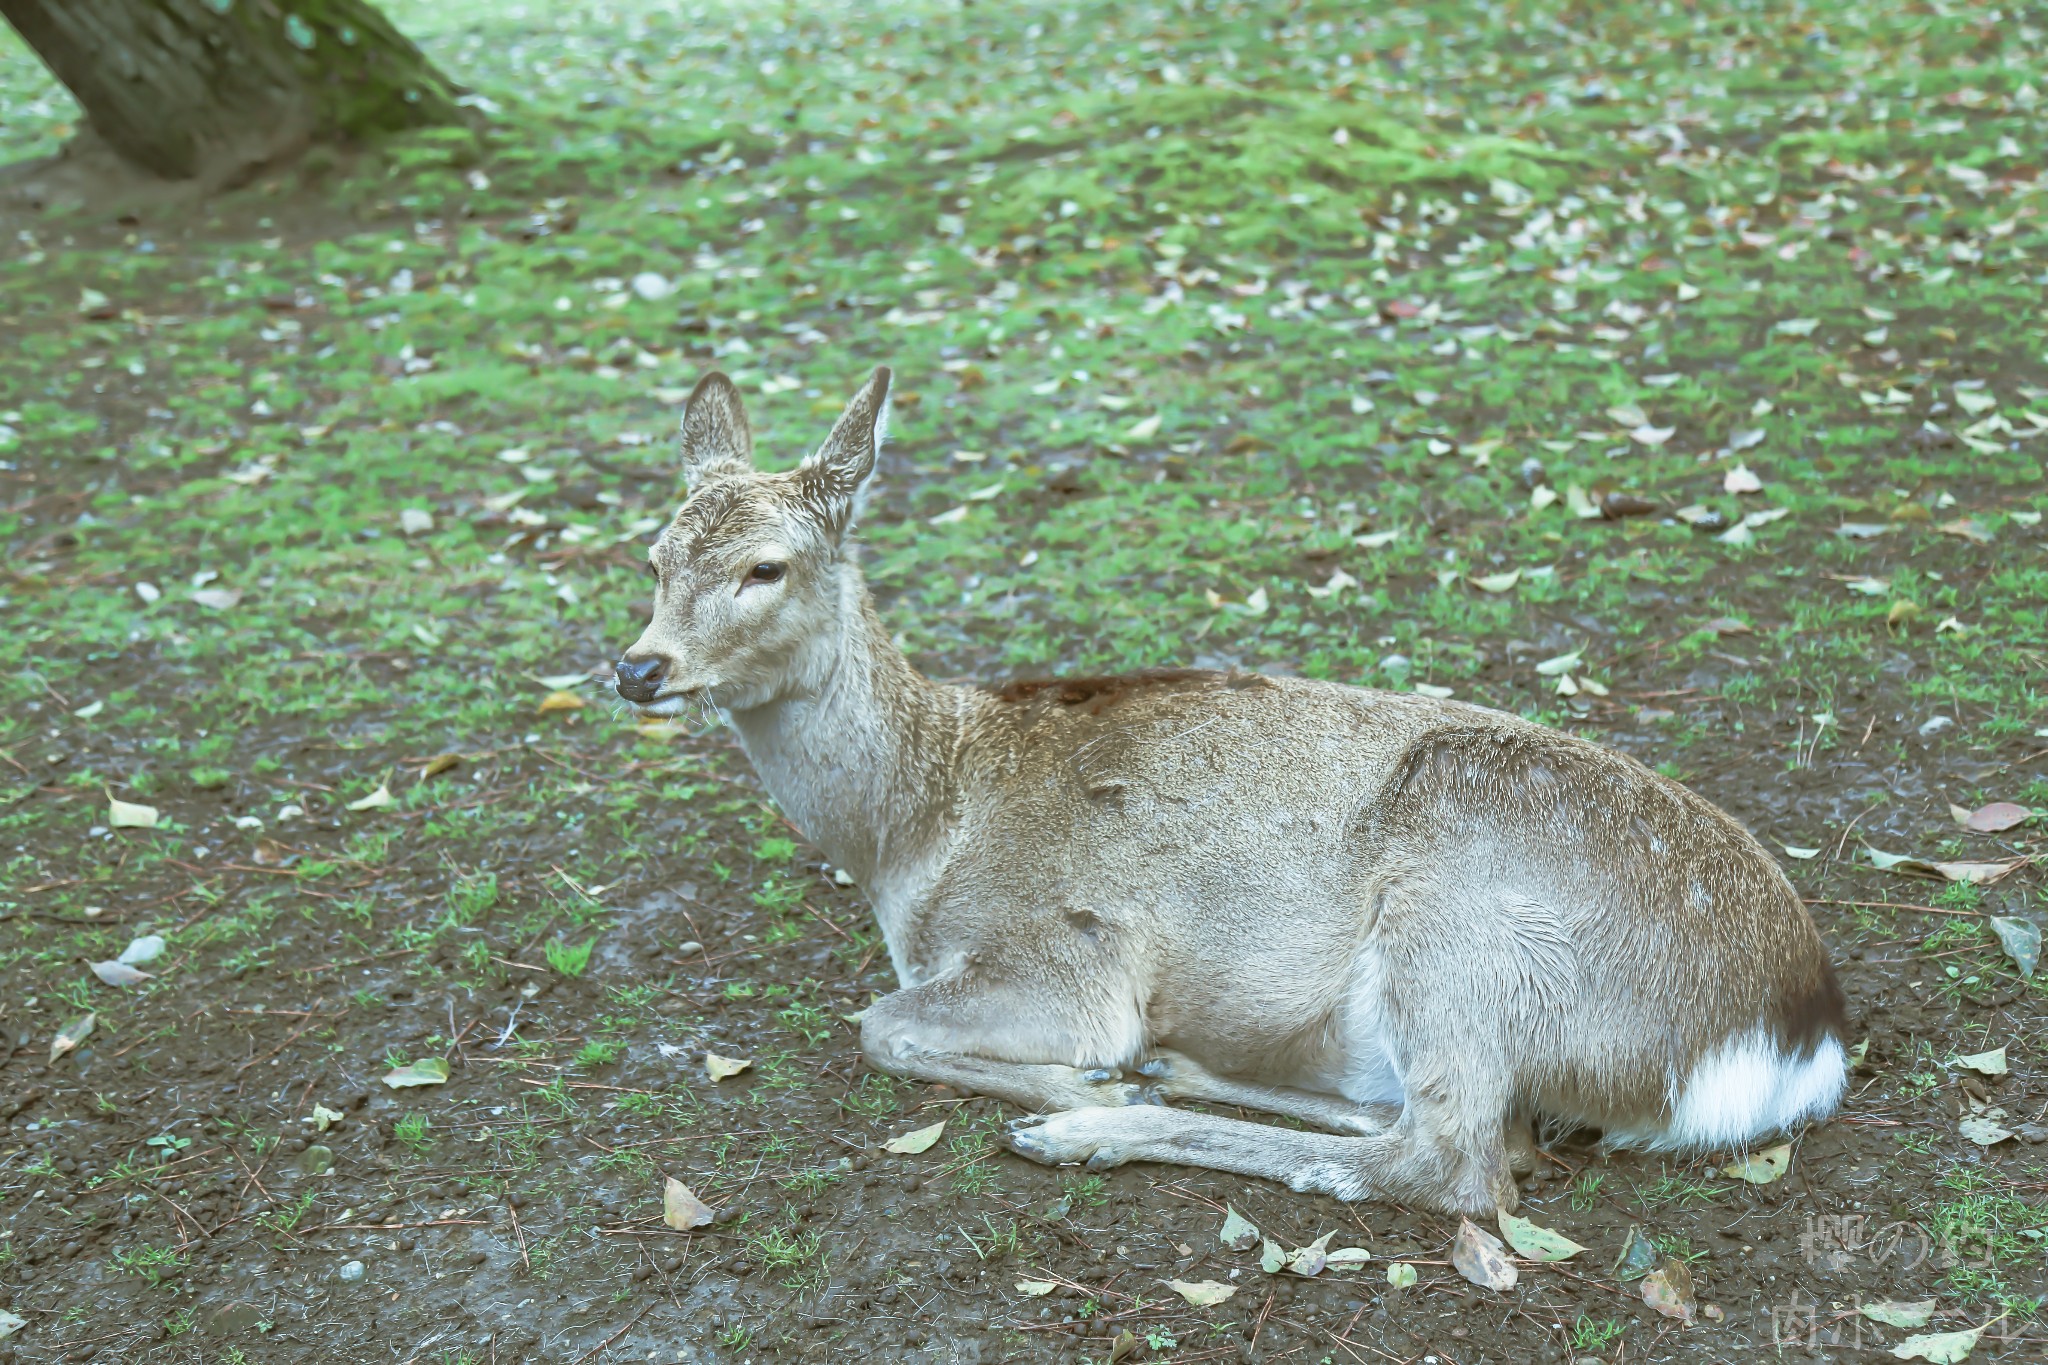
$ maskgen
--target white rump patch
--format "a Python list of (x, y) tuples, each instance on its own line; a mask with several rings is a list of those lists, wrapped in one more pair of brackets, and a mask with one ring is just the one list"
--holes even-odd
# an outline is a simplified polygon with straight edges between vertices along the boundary
[(1838, 1040), (1828, 1037), (1804, 1060), (1785, 1052), (1761, 1026), (1727, 1041), (1701, 1059), (1683, 1082), (1673, 1085), (1670, 1120), (1660, 1128), (1607, 1134), (1609, 1143), (1658, 1150), (1731, 1148), (1833, 1113), (1846, 1086), (1847, 1057)]

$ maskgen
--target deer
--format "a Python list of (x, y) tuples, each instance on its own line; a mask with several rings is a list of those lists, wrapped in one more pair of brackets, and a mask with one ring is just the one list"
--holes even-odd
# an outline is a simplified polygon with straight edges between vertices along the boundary
[[(1692, 1152), (1738, 1149), (1831, 1115), (1847, 1080), (1844, 1001), (1813, 919), (1771, 854), (1736, 820), (1684, 786), (1591, 741), (1471, 703), (1259, 672), (1176, 669), (975, 687), (931, 680), (912, 667), (880, 618), (861, 571), (856, 524), (888, 429), (890, 373), (877, 367), (814, 451), (785, 473), (759, 470), (740, 393), (723, 373), (706, 373), (687, 399), (679, 425), (685, 500), (648, 552), (655, 585), (650, 624), (615, 666), (615, 692), (644, 718), (706, 713), (725, 719), (781, 812), (866, 895), (900, 987), (860, 1017), (860, 1054), (878, 1071), (1015, 1105), (1004, 1139), (1018, 1155), (1046, 1164), (1174, 1163), (1277, 1181), (1293, 1190), (1473, 1215), (1514, 1209), (1540, 1133), (1589, 1129), (1613, 1147)], [(1225, 1108), (1297, 1119), (1289, 1128), (1214, 1111)]]

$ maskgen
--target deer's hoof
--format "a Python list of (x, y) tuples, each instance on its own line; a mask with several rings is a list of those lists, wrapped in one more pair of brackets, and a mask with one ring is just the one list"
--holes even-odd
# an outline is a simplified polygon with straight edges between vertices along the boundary
[(1092, 1068), (1082, 1072), (1080, 1078), (1083, 1082), (1096, 1083), (1112, 1081), (1118, 1079), (1120, 1072), (1105, 1068)]
[(1173, 1070), (1171, 1060), (1162, 1056), (1149, 1059), (1137, 1067), (1138, 1073), (1151, 1079), (1162, 1079), (1168, 1077)]
[(1014, 1152), (1045, 1165), (1083, 1163), (1092, 1169), (1104, 1169), (1120, 1165), (1130, 1158), (1119, 1139), (1119, 1130), (1125, 1123), (1114, 1108), (1084, 1108), (1019, 1121), (1011, 1126), (1006, 1139)]

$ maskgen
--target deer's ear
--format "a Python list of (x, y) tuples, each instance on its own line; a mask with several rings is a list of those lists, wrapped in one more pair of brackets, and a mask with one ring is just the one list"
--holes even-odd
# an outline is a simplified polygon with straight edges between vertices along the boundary
[(738, 390), (724, 373), (714, 370), (700, 379), (687, 400), (681, 422), (681, 448), (685, 485), (693, 491), (711, 479), (752, 472), (752, 434)]
[(807, 500), (835, 534), (844, 532), (858, 514), (862, 490), (872, 474), (887, 431), (891, 374), (887, 367), (878, 367), (849, 403), (822, 446), (799, 467), (798, 475)]

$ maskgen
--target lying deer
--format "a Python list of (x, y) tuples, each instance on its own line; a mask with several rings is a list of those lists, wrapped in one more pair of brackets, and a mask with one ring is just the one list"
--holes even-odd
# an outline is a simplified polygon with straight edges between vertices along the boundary
[[(651, 624), (616, 668), (617, 693), (649, 717), (709, 704), (728, 717), (769, 791), (806, 835), (869, 895), (901, 987), (865, 1012), (860, 1046), (878, 1070), (999, 1098), (1029, 1111), (1007, 1138), (1016, 1152), (1045, 1163), (1175, 1162), (1270, 1178), (1296, 1189), (1475, 1213), (1515, 1207), (1514, 1173), (1532, 1161), (1532, 1123), (1599, 1127), (1609, 1142), (1664, 1149), (1733, 1148), (1833, 1111), (1845, 1084), (1843, 1001), (1813, 922), (1771, 856), (1735, 821), (1685, 788), (1594, 744), (1479, 706), (1300, 679), (1181, 670), (975, 689), (934, 683), (913, 670), (876, 616), (851, 532), (885, 432), (890, 374), (878, 368), (812, 456), (788, 474), (757, 472), (739, 392), (717, 372), (697, 384), (681, 421), (687, 500), (649, 554), (657, 584)], [(1195, 1100), (1289, 1116), (1323, 1131), (1275, 1127), (1164, 1104)]]

